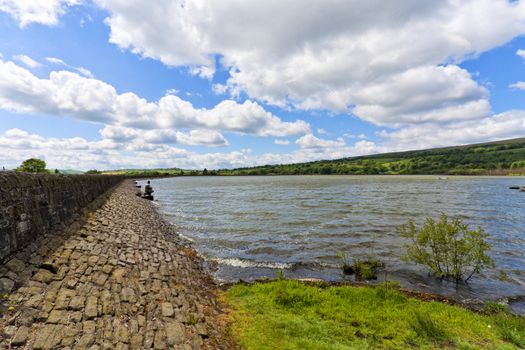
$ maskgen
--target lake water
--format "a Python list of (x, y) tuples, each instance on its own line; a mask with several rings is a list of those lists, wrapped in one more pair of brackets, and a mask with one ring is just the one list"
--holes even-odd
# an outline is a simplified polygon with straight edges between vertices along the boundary
[[(405, 287), (448, 295), (480, 298), (525, 295), (525, 193), (508, 189), (513, 185), (525, 185), (525, 177), (450, 177), (443, 179), (433, 176), (282, 176), (278, 177), (181, 177), (153, 180), (152, 184), (161, 210), (171, 222), (176, 224), (179, 233), (193, 242), (197, 250), (209, 260), (217, 263), (215, 277), (221, 281), (251, 280), (263, 277), (275, 277), (277, 269), (284, 269), (286, 276), (300, 278), (321, 278), (327, 280), (344, 280), (353, 278), (342, 273), (337, 252), (343, 252), (352, 257), (376, 256), (386, 263), (387, 279), (399, 281)], [(411, 218), (420, 224), (427, 216), (438, 217), (440, 211), (474, 226), (481, 226), (491, 234), (492, 254), (498, 267), (473, 278), (468, 286), (438, 281), (429, 275), (425, 268), (404, 263), (401, 259), (406, 241), (398, 234), (396, 227)], [(503, 283), (498, 277), (500, 270), (507, 272), (509, 280)]]

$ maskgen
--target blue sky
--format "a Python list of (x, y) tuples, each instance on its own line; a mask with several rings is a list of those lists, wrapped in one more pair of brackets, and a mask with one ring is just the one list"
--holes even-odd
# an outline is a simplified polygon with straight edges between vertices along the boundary
[(155, 9), (146, 0), (52, 0), (30, 4), (9, 0), (0, 0), (0, 148), (0, 164), (10, 169), (30, 157), (43, 157), (51, 168), (92, 169), (172, 167), (195, 168), (217, 168), (338, 158), (347, 156), (481, 142), (525, 136), (525, 5), (523, 1), (492, 0), (427, 2), (408, 1), (399, 6), (384, 5), (382, 1), (309, 1), (307, 9), (302, 1), (272, 1), (157, 1)]

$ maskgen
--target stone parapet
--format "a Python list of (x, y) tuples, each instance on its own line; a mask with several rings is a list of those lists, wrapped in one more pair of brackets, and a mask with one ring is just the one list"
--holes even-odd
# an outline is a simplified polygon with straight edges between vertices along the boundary
[(105, 192), (123, 180), (122, 176), (98, 175), (67, 175), (45, 174), (33, 174), (13, 172), (0, 172), (0, 261), (29, 244), (40, 236), (48, 234), (54, 230), (62, 228), (73, 220), (79, 211)]

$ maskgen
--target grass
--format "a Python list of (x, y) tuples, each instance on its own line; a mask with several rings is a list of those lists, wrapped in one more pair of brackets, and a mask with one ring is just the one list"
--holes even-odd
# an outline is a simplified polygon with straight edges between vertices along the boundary
[(525, 347), (525, 320), (492, 307), (491, 312), (482, 314), (473, 312), (460, 307), (432, 301), (422, 301), (407, 297), (398, 291), (381, 287), (364, 287), (342, 286), (324, 288), (320, 285), (306, 285), (297, 281), (280, 279), (274, 282), (232, 286), (223, 296), (225, 302), (231, 308), (232, 333), (242, 347), (247, 350), (283, 349), (320, 349), (464, 349), (517, 349)]

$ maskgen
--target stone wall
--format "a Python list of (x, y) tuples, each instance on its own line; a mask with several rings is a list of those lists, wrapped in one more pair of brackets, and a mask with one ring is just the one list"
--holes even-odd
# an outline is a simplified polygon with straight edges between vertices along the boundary
[(119, 176), (91, 175), (73, 175), (33, 174), (10, 172), (0, 172), (0, 261), (31, 242), (40, 236), (52, 232), (73, 220), (77, 214), (91, 202), (124, 179)]

